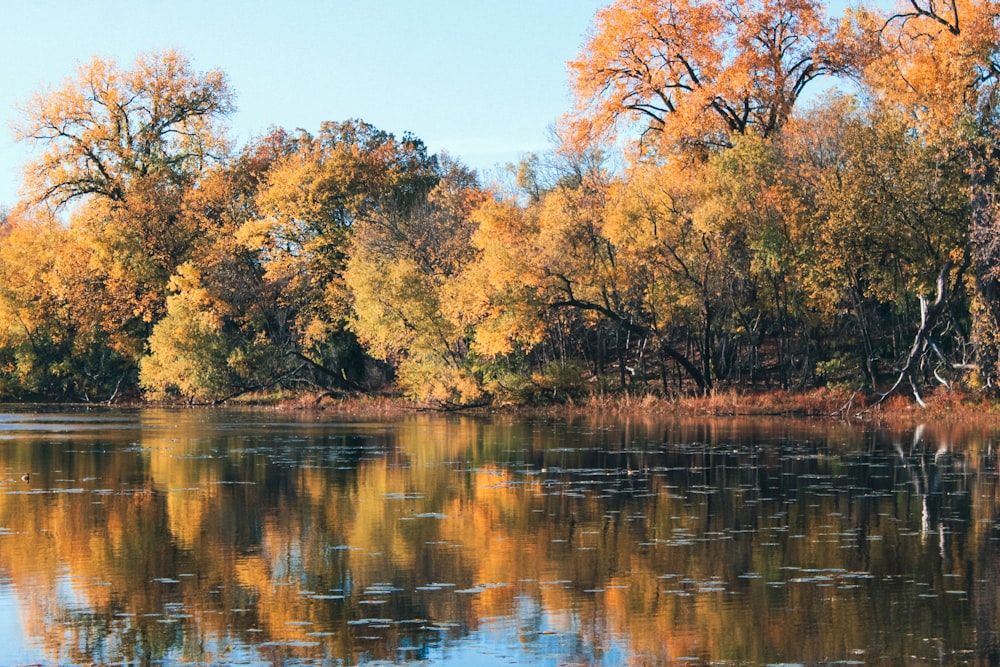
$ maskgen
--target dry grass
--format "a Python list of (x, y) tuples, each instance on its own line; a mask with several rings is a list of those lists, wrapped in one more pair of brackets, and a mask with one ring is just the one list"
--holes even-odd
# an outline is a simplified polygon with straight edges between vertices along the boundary
[(871, 417), (888, 423), (904, 425), (931, 421), (961, 423), (968, 425), (992, 425), (1000, 424), (1000, 401), (977, 393), (969, 393), (959, 390), (950, 390), (941, 389), (923, 397), (926, 406), (920, 406), (911, 395), (901, 394), (892, 396), (871, 409)]
[(548, 407), (540, 410), (546, 413), (597, 413), (625, 415), (638, 413), (683, 416), (784, 416), (827, 417), (842, 414), (846, 408), (857, 411), (865, 408), (865, 398), (845, 391), (819, 389), (806, 392), (775, 391), (757, 392), (720, 391), (704, 397), (677, 397), (665, 398), (650, 394), (595, 396), (583, 403)]
[(826, 417), (840, 415), (850, 411), (864, 409), (865, 400), (864, 396), (843, 390), (824, 389), (805, 391), (775, 391), (744, 393), (735, 391), (718, 392), (706, 397), (681, 399), (677, 401), (681, 410), (695, 414), (718, 416), (743, 415), (760, 416), (775, 415), (813, 417)]
[[(847, 390), (822, 388), (805, 391), (772, 391), (744, 392), (732, 390), (720, 391), (704, 397), (662, 397), (651, 394), (593, 396), (584, 401), (544, 406), (513, 406), (501, 408), (478, 408), (467, 412), (493, 414), (497, 413), (546, 416), (629, 415), (684, 417), (775, 416), (819, 418), (836, 418), (851, 421), (870, 421), (902, 426), (924, 422), (960, 422), (966, 424), (1000, 424), (1000, 402), (975, 394), (943, 390), (924, 396), (926, 406), (922, 407), (908, 394), (896, 393), (879, 402), (877, 398)], [(421, 411), (433, 411), (433, 406), (418, 404), (396, 396), (376, 395), (357, 395), (341, 396), (304, 394), (274, 403), (275, 409), (308, 411), (315, 410), (358, 418), (388, 418)]]
[(285, 401), (278, 405), (278, 409), (313, 410), (320, 410), (337, 414), (358, 417), (389, 417), (414, 411), (420, 408), (415, 404), (395, 396), (358, 394), (344, 395), (324, 394), (304, 394), (291, 401)]

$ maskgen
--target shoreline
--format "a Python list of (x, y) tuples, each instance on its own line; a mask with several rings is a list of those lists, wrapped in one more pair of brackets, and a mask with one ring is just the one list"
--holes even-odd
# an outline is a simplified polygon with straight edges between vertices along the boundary
[(619, 418), (640, 416), (683, 419), (744, 417), (831, 420), (851, 424), (878, 424), (890, 426), (916, 425), (929, 422), (1000, 427), (1000, 400), (982, 394), (943, 389), (923, 397), (926, 406), (921, 406), (908, 394), (894, 394), (880, 401), (878, 396), (840, 388), (821, 388), (810, 390), (719, 391), (707, 396), (664, 397), (653, 394), (634, 395), (614, 394), (547, 404), (507, 404), (503, 405), (447, 406), (417, 402), (397, 395), (308, 393), (293, 395), (246, 395), (241, 398), (213, 404), (179, 402), (130, 400), (112, 403), (77, 403), (37, 401), (9, 402), (12, 407), (50, 409), (60, 405), (91, 409), (196, 408), (264, 409), (282, 412), (325, 413), (360, 419), (387, 418), (410, 414), (560, 418), (578, 418), (598, 415)]
[(896, 394), (882, 400), (860, 392), (837, 389), (819, 389), (806, 391), (775, 390), (754, 392), (724, 391), (705, 397), (665, 397), (653, 395), (621, 395), (593, 396), (585, 400), (545, 405), (516, 405), (461, 407), (447, 407), (424, 404), (399, 397), (377, 396), (305, 397), (277, 402), (271, 406), (280, 410), (314, 410), (361, 417), (388, 416), (421, 412), (442, 414), (535, 416), (540, 417), (572, 417), (599, 414), (623, 417), (635, 415), (691, 418), (754, 417), (829, 419), (853, 423), (918, 424), (924, 422), (961, 422), (969, 424), (1000, 425), (1000, 401), (982, 395), (942, 390), (923, 398), (927, 406), (921, 407), (910, 395)]

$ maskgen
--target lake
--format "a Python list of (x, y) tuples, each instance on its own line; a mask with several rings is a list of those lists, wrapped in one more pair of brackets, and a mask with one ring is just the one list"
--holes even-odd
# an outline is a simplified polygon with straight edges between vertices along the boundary
[(384, 422), (344, 420), (330, 414), (221, 410), (36, 410), (6, 407), (0, 414), (0, 664), (447, 665), (546, 665), (995, 664), (1000, 658), (1000, 492), (996, 430), (927, 426), (889, 431), (833, 422), (774, 419), (691, 420), (594, 418), (553, 420), (415, 414)]

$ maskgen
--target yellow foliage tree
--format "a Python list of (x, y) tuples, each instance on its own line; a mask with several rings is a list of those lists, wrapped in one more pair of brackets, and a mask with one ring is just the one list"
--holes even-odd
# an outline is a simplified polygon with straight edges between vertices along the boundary
[(185, 263), (170, 280), (170, 287), (173, 292), (167, 299), (167, 314), (157, 325), (149, 339), (149, 354), (140, 361), (140, 381), (143, 388), (151, 398), (160, 399), (181, 396), (193, 402), (210, 401), (225, 397), (232, 389), (226, 362), (230, 349), (222, 328), (229, 308), (217, 299), (204, 287), (200, 273), (196, 267)]
[(286, 323), (274, 341), (277, 348), (309, 365), (328, 384), (354, 386), (346, 380), (347, 368), (360, 357), (360, 348), (345, 327), (350, 315), (350, 302), (343, 275), (347, 264), (350, 240), (361, 219), (405, 215), (422, 200), (439, 179), (437, 157), (428, 155), (422, 142), (408, 135), (398, 138), (363, 121), (351, 120), (340, 123), (324, 123), (316, 137), (303, 133), (293, 140), (293, 149), (270, 170), (256, 197), (259, 216), (244, 223), (237, 232), (240, 242), (255, 253), (263, 273), (263, 288), (276, 294), (280, 313), (274, 314)]
[(388, 209), (358, 218), (351, 242), (348, 265), (344, 277), (353, 297), (352, 329), (373, 357), (396, 363), (397, 378), (404, 391), (414, 399), (449, 405), (475, 403), (483, 399), (484, 387), (469, 356), (467, 333), (455, 284), (459, 273), (472, 258), (470, 213), (486, 197), (475, 185), (473, 175), (458, 164), (446, 162), (441, 180), (422, 202), (406, 210)]
[(195, 179), (207, 163), (224, 156), (228, 146), (218, 121), (234, 109), (233, 97), (224, 74), (217, 70), (204, 73), (195, 72), (186, 56), (173, 50), (140, 54), (131, 70), (122, 70), (114, 61), (96, 58), (80, 66), (74, 78), (66, 80), (59, 89), (41, 91), (20, 107), (23, 120), (14, 127), (17, 138), (43, 146), (42, 152), (25, 167), (25, 185), (32, 198), (61, 205), (80, 197), (96, 196), (119, 202), (124, 201), (138, 181), (151, 177), (163, 178), (175, 185)]
[(108, 399), (128, 374), (128, 360), (111, 351), (109, 336), (103, 325), (102, 292), (104, 288), (100, 276), (91, 271), (92, 248), (75, 233), (46, 212), (32, 209), (17, 209), (7, 218), (0, 240), (0, 353), (4, 393), (17, 396), (50, 395), (80, 400)]

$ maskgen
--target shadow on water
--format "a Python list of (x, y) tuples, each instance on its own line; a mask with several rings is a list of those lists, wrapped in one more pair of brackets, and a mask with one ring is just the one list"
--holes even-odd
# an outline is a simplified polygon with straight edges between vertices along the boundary
[(995, 432), (954, 427), (883, 431), (850, 428), (838, 423), (780, 420), (559, 421), (416, 416), (385, 423), (321, 421), (314, 416), (245, 411), (107, 411), (66, 413), (11, 413), (0, 416), (0, 628), (0, 663), (90, 664), (353, 664), (424, 661), (436, 664), (994, 664), (999, 654), (997, 607), (1000, 523)]

